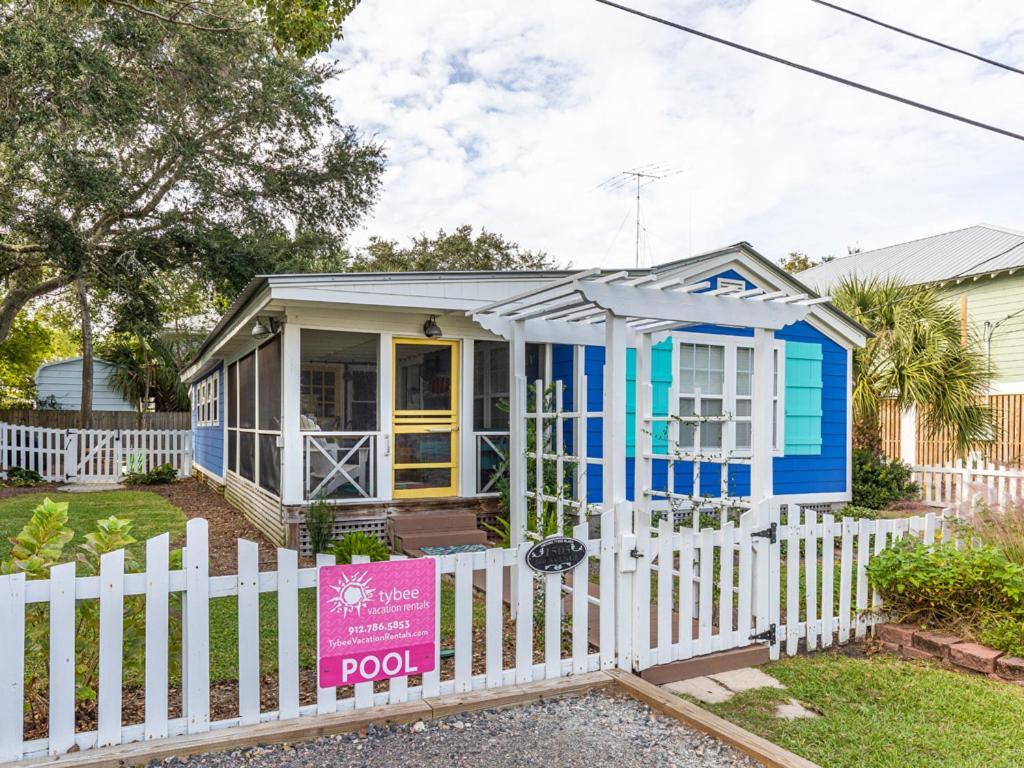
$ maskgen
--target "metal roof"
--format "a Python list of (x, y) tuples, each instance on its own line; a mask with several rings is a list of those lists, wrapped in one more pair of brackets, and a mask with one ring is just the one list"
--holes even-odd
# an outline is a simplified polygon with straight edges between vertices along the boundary
[(845, 277), (893, 277), (907, 284), (923, 284), (947, 282), (1009, 270), (1024, 268), (1024, 233), (988, 224), (979, 224), (962, 229), (840, 258), (798, 273), (798, 279), (819, 291), (831, 290)]

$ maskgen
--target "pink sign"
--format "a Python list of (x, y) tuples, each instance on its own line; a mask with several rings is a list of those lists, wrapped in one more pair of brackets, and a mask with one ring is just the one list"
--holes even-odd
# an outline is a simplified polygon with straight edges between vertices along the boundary
[(436, 567), (432, 557), (354, 565), (323, 566), (318, 570), (318, 671), (320, 687), (342, 686), (408, 675), (415, 675), (434, 670), (437, 638), (436, 613)]

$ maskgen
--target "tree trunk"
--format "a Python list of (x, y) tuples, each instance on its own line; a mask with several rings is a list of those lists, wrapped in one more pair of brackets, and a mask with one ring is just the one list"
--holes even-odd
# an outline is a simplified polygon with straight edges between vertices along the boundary
[(84, 429), (92, 428), (93, 374), (93, 363), (92, 330), (86, 283), (80, 276), (76, 281), (77, 290), (82, 318), (81, 322), (82, 336), (82, 371), (81, 394), (80, 427)]

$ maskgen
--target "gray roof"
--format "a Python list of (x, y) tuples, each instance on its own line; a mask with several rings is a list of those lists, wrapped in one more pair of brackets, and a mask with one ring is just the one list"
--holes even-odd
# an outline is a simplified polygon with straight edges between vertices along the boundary
[(939, 283), (1024, 267), (1024, 233), (988, 224), (981, 224), (908, 242), (850, 255), (803, 271), (798, 274), (799, 279), (820, 292), (830, 290), (842, 279), (848, 277), (893, 277), (907, 284)]

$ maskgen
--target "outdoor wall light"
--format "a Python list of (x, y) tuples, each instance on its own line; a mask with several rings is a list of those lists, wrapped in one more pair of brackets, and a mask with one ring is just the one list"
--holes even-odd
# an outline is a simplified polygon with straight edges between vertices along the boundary
[(261, 318), (257, 317), (251, 330), (251, 334), (254, 339), (258, 341), (264, 340), (277, 333), (280, 328), (279, 323), (273, 318)]
[(426, 337), (430, 339), (438, 338), (442, 336), (442, 330), (436, 321), (436, 316), (432, 315), (424, 324), (423, 331)]

